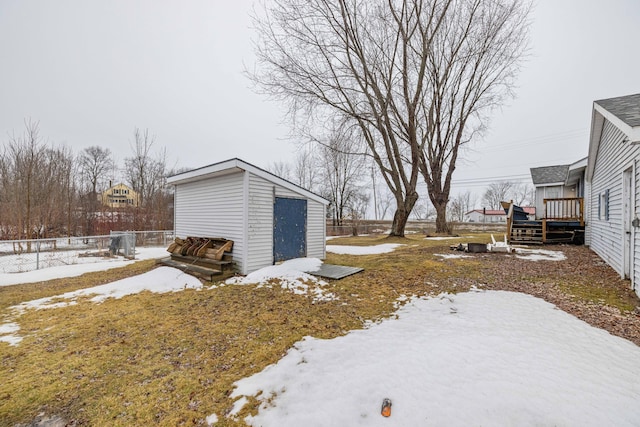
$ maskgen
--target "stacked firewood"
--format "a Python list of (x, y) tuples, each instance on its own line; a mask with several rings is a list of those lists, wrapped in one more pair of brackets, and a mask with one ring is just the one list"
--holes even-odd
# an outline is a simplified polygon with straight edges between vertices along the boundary
[(190, 237), (183, 239), (176, 237), (173, 243), (171, 243), (167, 249), (167, 251), (175, 255), (186, 256), (191, 256), (203, 258), (207, 258), (218, 261), (222, 260), (225, 252), (231, 252), (233, 247), (234, 241), (222, 238)]

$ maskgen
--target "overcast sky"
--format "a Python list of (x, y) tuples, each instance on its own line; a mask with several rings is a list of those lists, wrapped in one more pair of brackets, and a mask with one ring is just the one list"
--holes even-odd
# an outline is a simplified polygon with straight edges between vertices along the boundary
[[(283, 108), (253, 91), (242, 70), (253, 65), (249, 14), (253, 0), (170, 1), (0, 0), (0, 141), (5, 144), (12, 134), (22, 134), (25, 118), (40, 122), (40, 133), (49, 143), (70, 145), (76, 153), (93, 144), (110, 148), (118, 161), (130, 155), (134, 128), (149, 129), (159, 149), (166, 147), (170, 166), (194, 168), (237, 157), (263, 168), (276, 161), (293, 161), (295, 145), (287, 139), (289, 129), (283, 117)], [(493, 114), (489, 132), (466, 150), (454, 176), (454, 193), (468, 189), (474, 192), (491, 181), (529, 179), (529, 167), (571, 163), (587, 155), (592, 101), (640, 92), (638, 43), (640, 39), (640, 2), (636, 0), (538, 0), (531, 30), (531, 55), (518, 78), (517, 98)]]

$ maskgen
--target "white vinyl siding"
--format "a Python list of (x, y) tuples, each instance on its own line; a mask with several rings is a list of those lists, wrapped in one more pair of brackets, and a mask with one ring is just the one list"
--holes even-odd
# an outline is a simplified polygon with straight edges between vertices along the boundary
[[(633, 251), (633, 263), (631, 267), (633, 273), (632, 284), (636, 293), (640, 298), (640, 232), (637, 231), (638, 229), (632, 226), (633, 240), (632, 239)], [(635, 175), (634, 175), (632, 183), (634, 192), (634, 202), (633, 209), (635, 214), (633, 218), (638, 218), (640, 211), (640, 171), (636, 159), (634, 170)], [(640, 156), (640, 150), (638, 150), (638, 156)]]
[[(609, 121), (605, 120), (596, 159), (592, 181), (589, 193), (589, 241), (591, 249), (595, 252), (615, 270), (622, 275), (624, 262), (622, 213), (623, 171), (639, 153), (638, 146), (631, 146), (628, 142), (624, 141), (625, 135)], [(603, 215), (606, 207), (601, 204), (608, 201), (608, 207), (607, 215)]]
[(242, 272), (243, 255), (245, 249), (243, 235), (244, 218), (243, 199), (243, 173), (240, 172), (209, 179), (185, 183), (176, 186), (175, 197), (175, 233), (177, 237), (185, 238), (189, 236), (206, 237), (221, 237), (234, 240), (233, 257), (238, 268)]
[(324, 259), (326, 256), (326, 222), (325, 217), (326, 211), (325, 206), (321, 203), (316, 202), (312, 200), (308, 200), (307, 211), (307, 256), (315, 258)]
[(246, 272), (251, 272), (263, 267), (273, 264), (273, 224), (274, 184), (253, 174), (249, 174), (249, 194), (248, 201), (249, 205), (248, 214), (249, 219), (248, 226), (248, 240), (250, 244), (248, 248), (248, 259), (246, 267)]
[(584, 212), (584, 218), (586, 226), (585, 229), (585, 246), (591, 246), (591, 229), (590, 225), (592, 221), (592, 216), (591, 201), (590, 203), (591, 197), (591, 185), (590, 181), (585, 181), (585, 190), (584, 199), (585, 203)]

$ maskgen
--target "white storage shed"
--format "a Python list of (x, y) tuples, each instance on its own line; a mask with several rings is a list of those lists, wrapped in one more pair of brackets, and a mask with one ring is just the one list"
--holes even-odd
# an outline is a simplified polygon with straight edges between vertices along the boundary
[(221, 237), (235, 241), (232, 254), (238, 273), (245, 274), (283, 260), (301, 257), (326, 258), (326, 209), (329, 201), (307, 190), (242, 160), (235, 158), (169, 177), (167, 182), (175, 187), (174, 216), (174, 228), (176, 237)]

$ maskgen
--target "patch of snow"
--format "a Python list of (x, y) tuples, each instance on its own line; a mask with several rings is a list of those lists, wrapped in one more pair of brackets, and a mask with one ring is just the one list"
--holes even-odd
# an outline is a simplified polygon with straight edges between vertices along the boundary
[(327, 252), (338, 254), (357, 255), (363, 255), (382, 254), (391, 252), (397, 248), (405, 245), (401, 244), (386, 243), (388, 244), (382, 244), (370, 246), (358, 246), (336, 245), (327, 245), (326, 248)]
[[(640, 426), (640, 388), (636, 385), (640, 374), (640, 348), (628, 341), (586, 324), (543, 300), (524, 294), (500, 291), (478, 291), (411, 301), (398, 311), (396, 317), (331, 340), (307, 337), (295, 344), (279, 362), (254, 375), (236, 382), (232, 397), (255, 396), (261, 401), (258, 414), (244, 419), (251, 426), (415, 426), (422, 425), (445, 426), (493, 425)], [(392, 399), (392, 416), (386, 419), (379, 414), (383, 398)]]
[(404, 294), (401, 294), (394, 302), (393, 306), (396, 310), (406, 303), (418, 298), (415, 294), (411, 296), (408, 296)]
[(456, 259), (469, 258), (473, 258), (473, 256), (460, 253), (454, 253), (450, 254), (433, 254), (436, 256), (441, 257), (444, 259)]
[(315, 258), (299, 258), (286, 261), (277, 265), (265, 267), (251, 273), (244, 277), (238, 276), (226, 280), (224, 284), (233, 285), (244, 285), (255, 284), (261, 287), (270, 287), (277, 283), (281, 288), (289, 290), (296, 294), (312, 296), (314, 301), (324, 301), (337, 299), (336, 295), (325, 290), (330, 284), (304, 271), (315, 271), (321, 268), (322, 260)]
[(20, 328), (20, 327), (17, 323), (9, 322), (10, 323), (0, 324), (0, 342), (6, 342), (14, 346), (18, 344), (22, 339), (22, 337), (16, 335)]
[[(186, 289), (202, 289), (202, 284), (198, 279), (172, 267), (160, 267), (145, 273), (106, 284), (53, 296), (25, 302), (9, 307), (18, 316), (28, 309), (53, 309), (76, 304), (78, 297), (91, 296), (90, 301), (98, 304), (109, 298), (120, 298), (146, 291), (158, 293), (174, 292)], [(6, 341), (11, 340), (16, 344), (22, 339), (16, 335), (19, 329), (19, 325), (12, 323), (6, 323), (0, 326), (0, 331), (15, 328), (7, 334), (0, 336), (0, 340)]]
[(208, 426), (212, 426), (214, 424), (218, 422), (218, 418), (216, 414), (211, 414), (205, 418), (205, 420)]
[(0, 325), (0, 334), (7, 334), (17, 332), (20, 328), (18, 324), (14, 323), (7, 323)]
[(517, 258), (532, 261), (548, 260), (549, 261), (562, 261), (567, 259), (563, 252), (559, 251), (546, 250), (540, 249), (535, 249), (517, 248), (515, 251)]
[(4, 335), (0, 335), (0, 342), (6, 342), (10, 345), (13, 346), (17, 346), (23, 339), (23, 337), (19, 336), (14, 333), (15, 334)]
[[(64, 277), (76, 277), (89, 272), (102, 271), (114, 268), (122, 267), (133, 263), (137, 260), (156, 259), (167, 257), (169, 254), (165, 248), (140, 247), (136, 249), (135, 260), (128, 260), (122, 257), (107, 258), (99, 257), (79, 257), (78, 254), (82, 251), (76, 251), (72, 262), (68, 265), (50, 267), (32, 271), (19, 273), (0, 273), (0, 286), (4, 286), (18, 284), (39, 282)], [(3, 263), (8, 257), (3, 256)]]
[(198, 279), (175, 268), (163, 266), (142, 274), (102, 285), (78, 290), (51, 297), (43, 298), (22, 303), (12, 307), (20, 311), (27, 309), (38, 309), (57, 308), (65, 305), (56, 300), (64, 299), (69, 301), (66, 305), (82, 296), (91, 296), (90, 301), (98, 304), (109, 298), (120, 298), (146, 291), (158, 293), (173, 292), (185, 289), (195, 289), (202, 288), (202, 284)]

